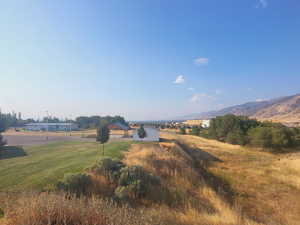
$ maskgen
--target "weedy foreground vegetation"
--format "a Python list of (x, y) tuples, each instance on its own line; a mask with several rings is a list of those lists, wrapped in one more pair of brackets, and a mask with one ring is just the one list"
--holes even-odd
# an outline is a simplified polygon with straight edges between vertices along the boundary
[(92, 225), (124, 224), (157, 225), (163, 224), (170, 225), (298, 225), (300, 218), (300, 169), (299, 165), (300, 157), (297, 153), (276, 155), (269, 153), (194, 136), (162, 133), (164, 139), (162, 143), (132, 144), (128, 152), (124, 154), (123, 158), (100, 158), (96, 163), (80, 173), (69, 175), (56, 184), (56, 191), (33, 193), (6, 193), (1, 195), (0, 206), (5, 214), (0, 223), (7, 225)]

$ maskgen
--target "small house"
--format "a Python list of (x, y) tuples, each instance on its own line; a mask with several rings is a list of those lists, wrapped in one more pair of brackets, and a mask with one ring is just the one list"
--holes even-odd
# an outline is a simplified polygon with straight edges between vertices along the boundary
[(112, 123), (108, 125), (108, 129), (111, 130), (119, 130), (124, 132), (123, 138), (124, 137), (128, 137), (129, 135), (129, 133), (128, 133), (131, 128), (125, 124), (118, 122), (114, 122), (116, 123)]
[(136, 129), (133, 135), (133, 140), (136, 141), (153, 142), (159, 142), (160, 138), (160, 134), (159, 129), (152, 127), (144, 127), (145, 133), (146, 131), (146, 136), (144, 138), (140, 138), (138, 134), (138, 129)]
[(30, 124), (25, 124), (25, 130), (30, 131), (67, 131), (78, 130), (78, 125), (73, 123), (28, 123)]

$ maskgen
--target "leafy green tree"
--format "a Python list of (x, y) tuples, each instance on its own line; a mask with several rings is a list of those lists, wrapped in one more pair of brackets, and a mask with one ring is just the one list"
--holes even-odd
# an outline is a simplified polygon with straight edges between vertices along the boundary
[(143, 139), (144, 138), (147, 136), (146, 132), (144, 128), (144, 125), (141, 125), (139, 129), (137, 131), (139, 138)]
[(238, 131), (233, 131), (235, 132), (230, 132), (227, 136), (225, 140), (228, 143), (236, 145), (245, 145), (246, 142), (247, 144), (247, 138), (242, 132)]
[(108, 116), (102, 117), (98, 116), (94, 116), (88, 117), (82, 116), (76, 118), (76, 122), (80, 128), (85, 129), (98, 127), (103, 124), (108, 124), (112, 123), (119, 122), (125, 125), (128, 125), (124, 118), (120, 116)]
[(186, 134), (186, 130), (185, 127), (181, 127), (179, 130), (179, 134), (185, 135)]
[(294, 134), (292, 130), (286, 127), (282, 127), (280, 128), (272, 128), (272, 146), (275, 148), (285, 148), (292, 147), (296, 142), (295, 134)]
[[(248, 139), (246, 137), (248, 132), (251, 128), (255, 128), (261, 124), (257, 121), (244, 116), (236, 116), (232, 114), (228, 114), (228, 115), (216, 117), (215, 119), (212, 119), (210, 126), (208, 129), (208, 136), (215, 139), (222, 141), (225, 141), (231, 143), (237, 143), (246, 144)], [(242, 140), (237, 140), (238, 138), (242, 138)]]
[(268, 127), (258, 127), (250, 130), (249, 131), (249, 136), (251, 145), (258, 147), (271, 148), (272, 146), (272, 128)]
[(103, 154), (104, 156), (104, 144), (108, 141), (110, 136), (110, 132), (107, 125), (102, 125), (100, 126), (99, 126), (97, 130), (97, 134), (96, 141), (102, 144)]
[(197, 126), (193, 126), (190, 132), (189, 133), (190, 135), (194, 135), (199, 136), (200, 132), (200, 128)]

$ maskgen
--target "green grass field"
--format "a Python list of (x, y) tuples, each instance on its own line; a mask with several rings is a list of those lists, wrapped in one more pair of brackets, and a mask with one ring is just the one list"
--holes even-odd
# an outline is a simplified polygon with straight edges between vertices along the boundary
[[(22, 148), (16, 148), (10, 147), (1, 155), (0, 162), (0, 191), (40, 190), (45, 188), (49, 188), (65, 175), (65, 173), (74, 173), (83, 171), (87, 167), (91, 166), (95, 162), (102, 156), (102, 149), (98, 143), (67, 142), (38, 146), (30, 146)], [(127, 150), (132, 142), (114, 142), (105, 145), (105, 156), (116, 158), (122, 158), (122, 152)]]

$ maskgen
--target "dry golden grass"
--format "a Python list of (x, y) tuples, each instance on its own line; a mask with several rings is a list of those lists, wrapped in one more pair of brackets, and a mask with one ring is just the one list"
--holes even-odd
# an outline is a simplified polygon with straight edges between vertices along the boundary
[(205, 151), (221, 160), (213, 163), (206, 169), (215, 176), (221, 178), (225, 183), (229, 184), (235, 194), (234, 198), (235, 202), (247, 216), (257, 221), (267, 224), (295, 225), (300, 224), (300, 189), (299, 185), (300, 181), (300, 175), (299, 171), (300, 165), (300, 158), (299, 153), (281, 154), (276, 155), (244, 147), (222, 143), (214, 140), (210, 140), (199, 137), (186, 135), (186, 136), (162, 133), (162, 137), (168, 139), (175, 139), (184, 144), (196, 150)]
[(67, 196), (61, 193), (56, 194), (54, 193), (42, 193), (40, 194), (25, 194), (19, 195), (17, 199), (6, 204), (5, 211), (7, 212), (5, 216), (5, 224), (3, 219), (1, 225), (120, 225), (162, 225), (159, 217), (153, 217), (153, 210), (146, 210), (143, 208), (134, 208), (124, 205), (119, 206), (111, 201), (94, 197), (88, 198), (83, 197), (77, 198), (71, 196)]
[(200, 160), (201, 155), (182, 149), (178, 144), (172, 143), (162, 143), (158, 144), (151, 144), (143, 145), (137, 144), (132, 146), (131, 150), (125, 155), (124, 163), (128, 165), (140, 165), (150, 172), (162, 178), (162, 186), (168, 190), (168, 195), (164, 194), (161, 199), (160, 208), (164, 205), (168, 205), (163, 209), (164, 221), (168, 221), (168, 224), (197, 225), (237, 225), (242, 224), (255, 225), (259, 224), (242, 215), (238, 208), (228, 203), (223, 196), (218, 193), (206, 183), (205, 178), (200, 172), (204, 170), (197, 167), (197, 160)]

